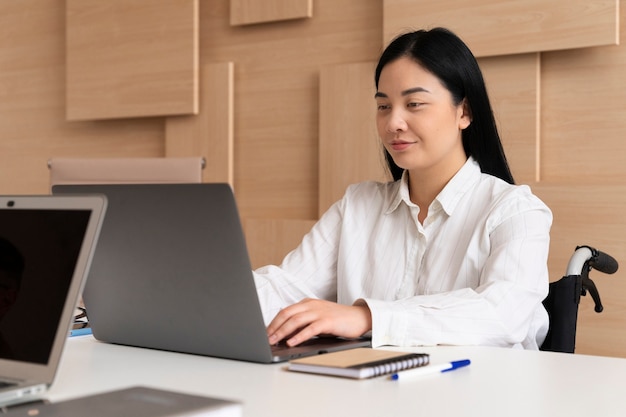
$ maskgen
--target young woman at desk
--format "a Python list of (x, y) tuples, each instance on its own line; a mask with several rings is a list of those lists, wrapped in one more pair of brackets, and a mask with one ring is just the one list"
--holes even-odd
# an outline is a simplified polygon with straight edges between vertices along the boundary
[(354, 338), (371, 332), (373, 346), (391, 345), (408, 346), (443, 344), (505, 346), (538, 349), (547, 332), (548, 318), (542, 303), (548, 292), (547, 258), (552, 217), (550, 210), (525, 186), (516, 186), (505, 158), (480, 69), (472, 53), (458, 37), (444, 28), (399, 35), (383, 52), (375, 72), (377, 128), (394, 181), (387, 183), (365, 182), (350, 186), (341, 200), (335, 203), (279, 266), (266, 266), (255, 271), (255, 280), (268, 326), (270, 344), (286, 339), (288, 345), (296, 345), (316, 335), (327, 334)]

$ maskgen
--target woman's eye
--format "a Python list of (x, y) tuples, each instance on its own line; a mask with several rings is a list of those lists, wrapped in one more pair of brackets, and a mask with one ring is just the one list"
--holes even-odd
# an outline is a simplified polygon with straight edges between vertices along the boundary
[(407, 105), (407, 107), (415, 108), (420, 106), (423, 103), (415, 102), (409, 102)]
[(386, 104), (378, 104), (377, 106), (377, 110), (379, 111), (383, 111), (389, 109), (390, 106)]

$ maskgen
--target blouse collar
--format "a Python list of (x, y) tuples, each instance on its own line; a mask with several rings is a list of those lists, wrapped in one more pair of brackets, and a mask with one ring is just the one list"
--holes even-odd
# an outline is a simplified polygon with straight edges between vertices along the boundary
[[(451, 215), (460, 200), (472, 187), (479, 179), (481, 175), (480, 167), (473, 157), (469, 157), (466, 162), (445, 186), (435, 199), (447, 214)], [(409, 191), (409, 178), (408, 171), (405, 170), (400, 180), (396, 182), (396, 190), (391, 199), (386, 213), (388, 214), (396, 210), (402, 201), (408, 206), (413, 207), (417, 206), (410, 200)]]

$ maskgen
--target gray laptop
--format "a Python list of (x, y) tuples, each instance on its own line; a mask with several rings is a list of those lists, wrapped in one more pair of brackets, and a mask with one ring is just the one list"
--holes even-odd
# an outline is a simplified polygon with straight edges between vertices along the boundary
[(293, 358), (371, 344), (369, 340), (348, 340), (336, 338), (317, 338), (295, 348), (269, 345), (234, 196), (228, 184), (191, 184), (55, 185), (52, 193), (102, 193), (108, 198), (107, 214), (83, 296), (94, 337), (99, 340), (113, 343), (264, 363), (285, 361)]
[(57, 371), (61, 356), (73, 319), (76, 304), (90, 264), (106, 206), (106, 200), (104, 196), (80, 197), (36, 196), (0, 196), (0, 406), (31, 400), (42, 395), (52, 383)]

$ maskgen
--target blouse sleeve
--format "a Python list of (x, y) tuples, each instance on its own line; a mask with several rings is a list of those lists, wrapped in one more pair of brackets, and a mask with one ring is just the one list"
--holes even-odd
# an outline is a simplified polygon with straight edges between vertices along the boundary
[(304, 298), (315, 298), (336, 301), (337, 295), (337, 245), (341, 232), (341, 200), (330, 208), (305, 236), (299, 246), (286, 256), (280, 266), (265, 266), (253, 271), (254, 277), (265, 321), (267, 325), (282, 308), (300, 301)]

